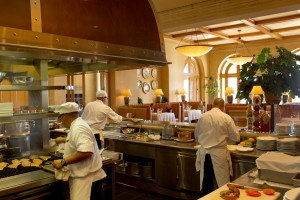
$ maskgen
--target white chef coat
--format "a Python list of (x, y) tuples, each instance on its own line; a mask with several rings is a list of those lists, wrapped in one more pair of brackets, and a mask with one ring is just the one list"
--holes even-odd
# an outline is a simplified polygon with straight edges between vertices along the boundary
[(214, 171), (218, 186), (220, 187), (230, 181), (229, 178), (229, 174), (232, 175), (232, 171), (230, 155), (229, 151), (227, 149), (227, 144), (234, 144), (240, 140), (240, 136), (232, 118), (218, 108), (214, 108), (209, 111), (202, 114), (197, 123), (194, 134), (196, 139), (197, 138), (201, 148), (197, 151), (196, 168), (198, 172), (200, 169), (200, 190), (202, 190), (202, 183), (204, 175), (204, 168), (205, 154), (209, 153), (211, 157), (213, 165)]
[[(70, 192), (71, 200), (79, 200), (86, 199), (87, 195), (89, 195), (91, 191), (92, 182), (99, 180), (107, 176), (102, 168), (102, 159), (96, 142), (93, 133), (91, 129), (86, 122), (79, 117), (75, 120), (72, 123), (66, 139), (64, 150), (64, 157), (68, 157), (78, 151), (83, 152), (93, 152), (92, 156), (80, 162), (68, 165), (70, 172), (70, 179), (69, 183), (70, 187)], [(79, 194), (78, 191), (82, 191)]]
[(108, 118), (117, 123), (121, 122), (123, 118), (112, 110), (110, 107), (105, 104), (100, 100), (96, 99), (98, 100), (91, 102), (86, 105), (81, 116), (90, 126), (92, 128), (96, 130), (103, 130), (107, 122)]

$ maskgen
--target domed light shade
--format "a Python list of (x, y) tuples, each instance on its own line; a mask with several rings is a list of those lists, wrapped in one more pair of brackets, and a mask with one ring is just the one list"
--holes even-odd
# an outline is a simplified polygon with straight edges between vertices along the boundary
[(251, 62), (253, 58), (253, 56), (235, 56), (237, 57), (233, 57), (226, 59), (231, 63), (237, 65), (242, 65), (248, 62)]
[(181, 94), (182, 103), (183, 102), (186, 100), (185, 95), (186, 94), (187, 94), (186, 90), (185, 89), (181, 89), (179, 93)]
[(121, 92), (124, 97), (124, 101), (125, 105), (127, 105), (128, 107), (130, 100), (130, 96), (132, 96), (131, 90), (129, 89), (123, 89), (122, 92)]
[(254, 85), (250, 93), (250, 94), (261, 95), (259, 94), (264, 94), (264, 92), (261, 86), (259, 85)]
[(252, 104), (260, 104), (261, 102), (261, 97), (260, 95), (264, 94), (264, 92), (261, 86), (259, 85), (254, 85), (250, 93), (252, 96), (253, 94)]
[(125, 89), (123, 90), (122, 91), (122, 95), (126, 97), (132, 96), (131, 90), (129, 89)]
[(231, 95), (235, 93), (232, 87), (227, 87), (225, 91), (226, 96), (227, 95)]
[(164, 95), (163, 91), (161, 90), (163, 89), (156, 89), (154, 93), (156, 96), (156, 101), (157, 103), (161, 103), (162, 101), (162, 95)]
[(235, 93), (232, 87), (227, 87), (225, 91), (225, 95), (227, 95), (227, 102), (231, 104), (233, 101), (233, 95), (231, 95)]
[[(227, 61), (233, 64), (238, 65), (242, 65), (248, 62), (251, 62), (253, 58), (254, 60), (254, 55), (252, 56), (242, 56), (241, 54), (243, 53), (238, 53), (241, 55), (237, 55), (230, 58), (227, 58)], [(239, 36), (238, 40), (243, 42), (242, 43), (243, 45), (241, 46), (243, 50), (243, 46), (247, 51), (248, 53), (249, 51), (244, 43), (241, 39), (241, 38), (240, 34), (241, 30), (238, 30), (239, 34)], [(236, 50), (239, 48), (237, 47), (234, 49)]]
[(161, 90), (163, 89), (156, 89), (154, 93), (157, 97), (158, 96), (164, 95), (163, 91)]
[(177, 46), (175, 49), (180, 53), (186, 56), (195, 57), (201, 56), (207, 53), (213, 48), (212, 46), (202, 45), (183, 45), (181, 46)]

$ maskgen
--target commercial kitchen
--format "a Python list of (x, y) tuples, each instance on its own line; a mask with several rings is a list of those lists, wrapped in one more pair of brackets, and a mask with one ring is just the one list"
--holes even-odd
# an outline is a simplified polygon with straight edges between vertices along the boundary
[[(103, 168), (107, 175), (99, 191), (104, 199), (117, 199), (117, 184), (163, 196), (170, 199), (222, 199), (220, 192), (228, 189), (226, 185), (205, 196), (200, 191), (200, 173), (195, 170), (196, 152), (200, 146), (194, 135), (197, 118), (211, 109), (213, 97), (206, 92), (207, 77), (222, 77), (218, 67), (229, 54), (235, 45), (217, 45), (207, 54), (193, 58), (178, 53), (175, 49), (179, 41), (164, 33), (161, 28), (165, 21), (159, 18), (168, 14), (157, 7), (158, 1), (153, 0), (107, 1), (85, 0), (64, 1), (24, 0), (9, 1), (5, 0), (0, 2), (0, 30), (1, 34), (0, 47), (0, 165), (0, 199), (68, 199), (68, 183), (56, 178), (51, 162), (63, 156), (63, 149), (58, 146), (54, 150), (51, 142), (55, 137), (68, 135), (68, 130), (60, 126), (56, 127), (58, 114), (54, 112), (57, 105), (72, 101), (83, 107), (89, 102), (95, 100), (96, 91), (101, 89), (107, 91), (109, 98), (109, 106), (123, 117), (131, 117), (133, 122), (109, 123), (104, 130), (105, 144), (106, 149), (103, 153)], [(246, 189), (255, 189), (261, 192), (260, 199), (287, 199), (292, 192), (299, 192), (300, 174), (299, 165), (300, 137), (300, 104), (289, 97), (288, 102), (271, 104), (266, 107), (270, 121), (270, 130), (263, 132), (252, 127), (252, 123), (256, 116), (248, 112), (249, 105), (235, 98), (230, 104), (227, 99), (225, 112), (233, 118), (239, 130), (242, 142), (252, 139), (253, 143), (248, 148), (238, 144), (227, 146), (232, 160), (233, 174), (230, 181), (240, 187), (241, 196), (237, 199), (252, 199), (244, 194)], [(215, 24), (252, 17), (257, 17), (281, 13), (292, 13), (296, 21), (300, 3), (291, 0), (285, 1), (240, 1), (234, 3), (217, 2), (207, 5), (213, 14), (197, 12), (202, 15), (203, 22), (194, 23), (199, 27), (207, 23)], [(300, 47), (299, 35), (290, 37), (286, 36), (276, 40), (269, 40), (249, 42), (249, 48), (253, 54), (258, 54), (262, 48), (269, 47), (274, 51), (278, 45), (295, 51)], [(194, 80), (195, 93), (186, 94), (184, 82), (186, 77), (183, 73), (185, 64), (191, 60), (197, 64), (198, 76)], [(222, 86), (216, 96), (226, 98), (225, 91), (229, 83), (220, 81)], [(197, 11), (200, 1), (191, 1), (183, 8)], [(177, 6), (185, 3), (175, 0), (171, 14), (182, 11)], [(169, 19), (168, 23), (180, 25), (183, 31), (192, 27)], [(270, 157), (285, 154), (291, 161), (277, 159), (270, 161)], [(274, 195), (265, 195), (262, 190), (269, 187), (276, 191)], [(15, 160), (22, 160), (25, 164), (14, 165)], [(225, 11), (218, 3), (231, 10), (231, 14)], [(172, 107), (172, 112), (166, 112), (167, 106)], [(166, 99), (168, 103), (162, 103), (162, 96)], [(130, 89), (128, 95), (124, 94), (125, 89)], [(41, 163), (33, 163), (37, 158)], [(202, 32), (210, 31), (202, 28)], [(216, 34), (224, 39), (224, 35)]]

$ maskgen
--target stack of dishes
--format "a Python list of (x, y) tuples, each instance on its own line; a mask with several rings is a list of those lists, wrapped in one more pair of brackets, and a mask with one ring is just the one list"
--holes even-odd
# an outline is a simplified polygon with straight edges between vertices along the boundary
[(292, 124), (290, 123), (277, 123), (275, 127), (275, 131), (278, 135), (283, 136), (287, 136), (291, 134), (292, 134)]
[(278, 138), (277, 137), (267, 136), (261, 136), (256, 138), (256, 148), (260, 150), (267, 150), (265, 151), (271, 150), (271, 151), (273, 150), (277, 150), (277, 142)]
[(300, 198), (300, 187), (296, 188), (295, 188), (287, 191), (284, 196), (283, 200), (299, 200)]
[(296, 122), (295, 124), (294, 122), (294, 131), (293, 129), (294, 134), (298, 137), (300, 137), (300, 122)]
[(13, 103), (11, 102), (7, 102), (9, 103), (0, 103), (0, 117), (11, 116), (13, 115)]
[(295, 155), (295, 156), (300, 154), (300, 145), (299, 147), (300, 142), (299, 142), (300, 140), (296, 138), (284, 138), (282, 139), (278, 139), (277, 142), (277, 150), (284, 153), (291, 155)]

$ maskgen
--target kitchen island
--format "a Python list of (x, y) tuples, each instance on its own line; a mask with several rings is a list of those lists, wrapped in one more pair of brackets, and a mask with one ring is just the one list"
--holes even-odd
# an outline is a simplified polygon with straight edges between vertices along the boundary
[[(123, 166), (122, 170), (117, 170), (116, 177), (117, 182), (129, 185), (145, 190), (183, 199), (196, 199), (202, 196), (199, 190), (200, 177), (199, 172), (196, 172), (195, 166), (196, 152), (199, 145), (197, 141), (185, 142), (180, 142), (173, 140), (155, 140), (146, 141), (138, 140), (126, 137), (122, 134), (116, 132), (104, 131), (105, 140), (105, 144), (112, 151), (123, 153), (124, 163), (131, 164), (133, 163), (139, 165), (145, 162), (152, 163), (153, 169), (153, 178), (143, 178), (140, 171), (133, 174), (126, 170), (126, 165)], [(234, 175), (231, 181), (233, 181), (249, 171), (250, 170), (256, 167), (255, 160), (266, 151), (258, 150), (254, 148), (254, 150), (250, 152), (231, 151), (231, 155), (234, 171)]]

